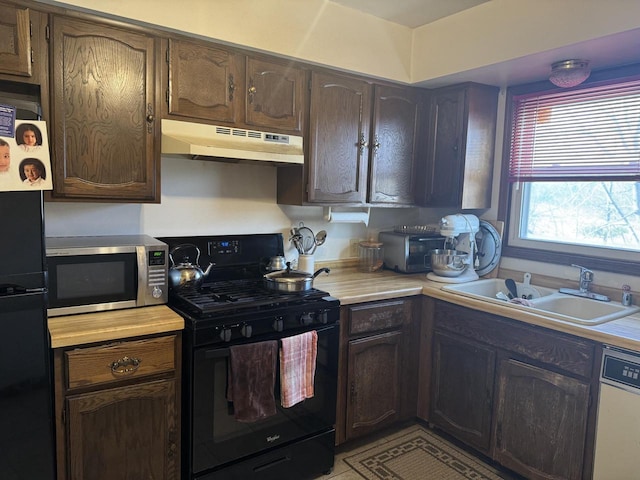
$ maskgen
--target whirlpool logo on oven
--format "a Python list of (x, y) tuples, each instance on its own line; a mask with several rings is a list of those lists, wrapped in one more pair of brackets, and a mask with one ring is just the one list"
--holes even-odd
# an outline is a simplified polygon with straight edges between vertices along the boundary
[(280, 439), (280, 435), (276, 434), (277, 435), (268, 436), (266, 439), (268, 443), (272, 443)]

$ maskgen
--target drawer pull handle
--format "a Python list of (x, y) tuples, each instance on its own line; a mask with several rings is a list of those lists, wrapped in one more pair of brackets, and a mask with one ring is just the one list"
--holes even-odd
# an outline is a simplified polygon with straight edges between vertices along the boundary
[(111, 370), (114, 375), (125, 375), (134, 373), (140, 366), (141, 360), (137, 358), (125, 356), (118, 360), (114, 361), (111, 365)]

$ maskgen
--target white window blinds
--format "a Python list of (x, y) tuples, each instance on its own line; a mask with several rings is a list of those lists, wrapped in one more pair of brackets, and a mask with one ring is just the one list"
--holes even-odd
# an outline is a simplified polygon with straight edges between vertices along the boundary
[(640, 180), (640, 78), (630, 81), (560, 92), (528, 94), (514, 97), (509, 175), (510, 181), (549, 181)]

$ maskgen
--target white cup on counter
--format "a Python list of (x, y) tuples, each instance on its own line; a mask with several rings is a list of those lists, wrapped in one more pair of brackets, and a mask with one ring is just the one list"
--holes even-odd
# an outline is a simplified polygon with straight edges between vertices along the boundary
[(298, 258), (298, 265), (297, 270), (310, 273), (314, 273), (315, 265), (314, 256), (309, 254), (300, 254)]

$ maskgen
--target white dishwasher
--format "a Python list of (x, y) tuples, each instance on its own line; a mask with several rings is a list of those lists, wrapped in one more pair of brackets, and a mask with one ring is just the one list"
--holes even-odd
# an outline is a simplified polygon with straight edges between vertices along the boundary
[(640, 479), (640, 353), (634, 352), (605, 345), (600, 380), (600, 392), (595, 445), (594, 480), (630, 480)]

